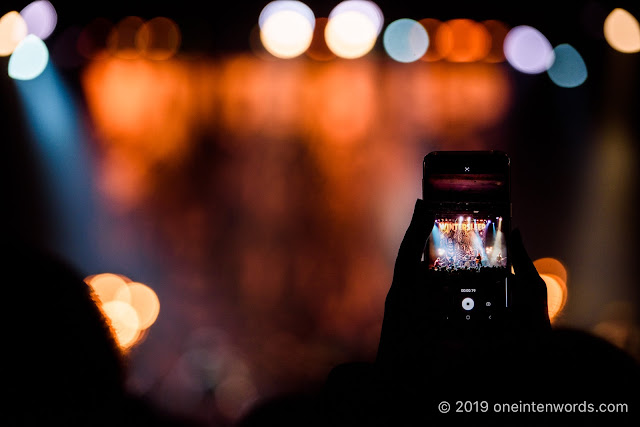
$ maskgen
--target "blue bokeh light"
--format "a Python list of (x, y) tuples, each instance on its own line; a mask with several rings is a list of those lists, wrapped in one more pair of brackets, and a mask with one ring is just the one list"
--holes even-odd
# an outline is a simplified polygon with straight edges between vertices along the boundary
[(554, 48), (555, 61), (547, 72), (552, 81), (560, 87), (571, 88), (579, 86), (585, 82), (588, 75), (586, 65), (583, 59), (576, 49), (568, 44), (562, 44)]

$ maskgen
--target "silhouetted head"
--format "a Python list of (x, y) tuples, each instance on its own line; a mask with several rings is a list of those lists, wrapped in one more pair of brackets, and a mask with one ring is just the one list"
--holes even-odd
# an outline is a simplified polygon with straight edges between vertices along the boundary
[[(8, 331), (5, 347), (9, 361), (5, 368), (9, 375), (9, 382), (5, 383), (12, 396), (10, 408), (13, 417), (20, 423), (36, 424), (40, 421), (85, 422), (89, 425), (96, 425), (109, 418), (109, 414), (117, 413), (122, 403), (124, 376), (123, 360), (108, 323), (95, 302), (91, 289), (78, 273), (51, 253), (17, 245), (5, 249), (6, 269), (3, 273), (5, 310), (9, 313), (5, 327)], [(94, 420), (95, 414), (103, 414), (103, 418)]]

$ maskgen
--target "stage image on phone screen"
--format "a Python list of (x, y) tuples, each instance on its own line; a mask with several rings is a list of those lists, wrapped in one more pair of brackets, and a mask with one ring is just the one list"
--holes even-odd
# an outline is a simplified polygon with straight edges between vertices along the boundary
[(479, 271), (507, 269), (507, 246), (506, 237), (502, 230), (503, 220), (502, 216), (491, 215), (455, 214), (451, 213), (441, 215), (434, 220), (433, 228), (429, 237), (427, 249), (429, 269), (448, 272), (462, 270), (472, 270)]
[(461, 321), (466, 325), (478, 322), (490, 321), (494, 325), (502, 315), (501, 309), (509, 306), (509, 295), (508, 278), (511, 265), (508, 250), (511, 216), (509, 157), (505, 153), (486, 151), (474, 152), (433, 152), (424, 157), (423, 196), (433, 222), (422, 257), (428, 270), (428, 282), (442, 291), (438, 314), (447, 321)]

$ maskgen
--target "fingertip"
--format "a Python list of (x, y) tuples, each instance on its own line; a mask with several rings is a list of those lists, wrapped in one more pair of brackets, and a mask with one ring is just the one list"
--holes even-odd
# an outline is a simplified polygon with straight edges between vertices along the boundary
[(524, 246), (521, 230), (517, 228), (512, 231), (511, 237), (512, 241), (513, 265), (516, 274), (521, 273), (528, 273), (535, 270), (533, 263)]

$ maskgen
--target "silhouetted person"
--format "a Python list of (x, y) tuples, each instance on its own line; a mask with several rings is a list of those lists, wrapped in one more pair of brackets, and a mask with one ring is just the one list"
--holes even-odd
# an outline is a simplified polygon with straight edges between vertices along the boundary
[(96, 303), (91, 289), (75, 271), (50, 253), (18, 244), (11, 244), (4, 255), (5, 267), (2, 272), (4, 312), (7, 313), (3, 336), (5, 359), (2, 385), (6, 391), (0, 424), (10, 426), (131, 426), (180, 425), (186, 421), (171, 417), (139, 399), (129, 396), (124, 388), (125, 364), (108, 324)]
[[(403, 426), (408, 425), (562, 425), (569, 423), (596, 425), (613, 422), (617, 425), (638, 425), (640, 372), (635, 360), (609, 343), (584, 332), (552, 329), (548, 316), (546, 287), (525, 250), (518, 230), (512, 234), (511, 251), (515, 275), (508, 277), (513, 298), (509, 311), (502, 320), (491, 326), (450, 326), (439, 317), (442, 303), (441, 288), (421, 258), (433, 221), (422, 200), (417, 200), (412, 220), (399, 249), (392, 283), (385, 302), (385, 311), (376, 363), (354, 363), (337, 366), (328, 376), (324, 398), (327, 425)], [(622, 403), (628, 405), (628, 412), (623, 414), (580, 413), (590, 402), (596, 411), (600, 403)], [(576, 404), (569, 414), (550, 413), (548, 407), (541, 413), (539, 403)], [(496, 410), (495, 404), (515, 404), (510, 411)], [(445, 413), (439, 409), (440, 402), (448, 402), (450, 410)], [(536, 404), (534, 409), (520, 404)]]

